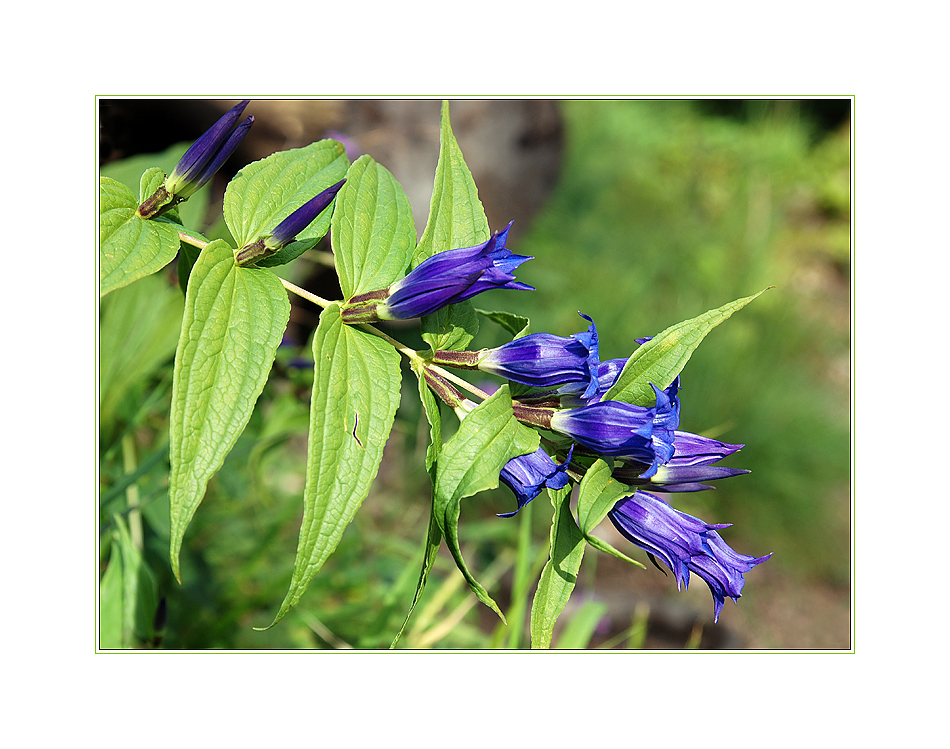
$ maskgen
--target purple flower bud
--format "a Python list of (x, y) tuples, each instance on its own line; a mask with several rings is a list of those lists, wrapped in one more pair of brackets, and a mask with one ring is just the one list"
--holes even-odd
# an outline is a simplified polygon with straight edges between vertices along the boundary
[(709, 465), (743, 448), (744, 444), (730, 444), (682, 431), (674, 431), (674, 438), (675, 452), (668, 462), (669, 467), (700, 466)]
[(581, 398), (587, 397), (598, 389), (597, 373), (599, 364), (597, 331), (592, 319), (580, 313), (590, 324), (587, 332), (565, 337), (544, 333), (531, 334), (490, 350), (481, 355), (477, 365), (480, 370), (503, 377), (511, 381), (536, 387), (562, 385), (557, 392), (569, 392), (582, 393)]
[(518, 265), (532, 258), (513, 254), (505, 246), (510, 224), (481, 245), (440, 252), (424, 261), (403, 278), (390, 286), (388, 290), (367, 293), (353, 298), (343, 308), (343, 320), (349, 323), (374, 321), (380, 319), (408, 319), (428, 315), (446, 306), (460, 302), (485, 291), (497, 288), (535, 290), (530, 286), (516, 281), (512, 272)]
[(664, 562), (674, 574), (678, 589), (688, 588), (690, 572), (697, 574), (706, 582), (713, 596), (716, 622), (727, 596), (737, 602), (744, 584), (744, 574), (769, 558), (771, 554), (756, 558), (737, 553), (723, 541), (717, 532), (729, 524), (713, 525), (676, 510), (659, 498), (638, 490), (634, 495), (620, 499), (607, 515), (620, 533), (633, 543)]
[(516, 511), (499, 514), (499, 517), (512, 517), (525, 505), (538, 495), (544, 486), (555, 490), (560, 489), (567, 485), (569, 478), (566, 472), (571, 460), (573, 449), (573, 445), (563, 463), (558, 464), (540, 447), (533, 453), (515, 457), (509, 461), (501, 471), (499, 478), (514, 492), (518, 505)]
[(278, 224), (264, 244), (273, 249), (278, 249), (290, 243), (320, 215), (332, 202), (334, 198), (346, 180), (342, 180), (323, 191), (294, 211), (286, 218)]
[(165, 182), (164, 187), (167, 192), (180, 200), (189, 197), (209, 181), (234, 151), (246, 134), (254, 120), (253, 116), (249, 116), (239, 125), (235, 126), (250, 100), (244, 100), (227, 112), (187, 150)]

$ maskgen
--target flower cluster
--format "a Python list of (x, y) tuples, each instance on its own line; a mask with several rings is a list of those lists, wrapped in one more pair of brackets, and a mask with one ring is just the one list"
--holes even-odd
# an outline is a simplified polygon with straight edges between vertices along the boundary
[[(748, 471), (713, 465), (742, 447), (680, 430), (679, 376), (663, 388), (651, 383), (655, 399), (648, 407), (604, 398), (623, 371), (627, 359), (600, 361), (597, 330), (592, 318), (580, 313), (589, 324), (587, 331), (564, 337), (546, 333), (527, 334), (498, 347), (476, 351), (436, 351), (430, 363), (490, 373), (522, 386), (513, 405), (515, 415), (524, 423), (552, 432), (561, 439), (544, 439), (537, 451), (510, 459), (498, 477), (515, 495), (518, 508), (501, 516), (512, 517), (545, 488), (560, 489), (582, 476), (594, 459), (601, 458), (611, 464), (613, 478), (632, 489), (607, 515), (625, 537), (670, 568), (680, 586), (688, 586), (690, 571), (704, 579), (713, 594), (717, 622), (725, 598), (739, 599), (744, 582), (744, 574), (771, 556), (753, 557), (737, 553), (716, 533), (727, 525), (712, 525), (678, 511), (663, 500), (638, 488), (644, 486), (667, 493), (699, 491), (714, 488), (704, 482), (734, 476)], [(342, 307), (343, 322), (355, 324), (380, 320), (421, 317), (490, 289), (533, 289), (515, 280), (513, 269), (531, 258), (513, 254), (505, 247), (510, 224), (483, 244), (435, 254), (388, 288), (355, 296)], [(475, 406), (441, 378), (426, 376), (433, 389), (463, 417)]]

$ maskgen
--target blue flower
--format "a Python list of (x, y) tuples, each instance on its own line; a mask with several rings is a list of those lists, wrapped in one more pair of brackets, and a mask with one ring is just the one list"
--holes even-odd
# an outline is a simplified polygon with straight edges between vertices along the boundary
[(641, 457), (652, 463), (654, 456), (652, 438), (656, 407), (646, 408), (616, 401), (603, 401), (579, 408), (556, 411), (550, 416), (550, 426), (552, 430), (571, 437), (574, 441), (599, 455)]
[(385, 319), (407, 319), (426, 316), (446, 306), (460, 302), (490, 289), (506, 289), (535, 290), (531, 286), (515, 281), (514, 269), (531, 258), (513, 254), (505, 246), (511, 223), (505, 229), (496, 233), (487, 241), (474, 247), (446, 250), (426, 259), (406, 276), (393, 284), (388, 289), (364, 293), (353, 297), (342, 308), (343, 321), (349, 323), (362, 323)]
[(645, 465), (641, 478), (648, 478), (656, 473), (659, 466), (667, 462), (674, 453), (674, 433), (679, 420), (678, 378), (664, 391), (651, 384), (655, 394), (656, 404), (651, 407), (643, 407), (616, 401), (602, 401), (577, 408), (554, 412), (550, 418), (550, 429), (570, 436), (573, 440), (598, 455), (629, 459)]
[(508, 461), (498, 477), (515, 493), (518, 505), (516, 511), (499, 514), (499, 517), (512, 517), (525, 505), (538, 495), (544, 486), (554, 490), (560, 489), (567, 485), (569, 478), (566, 472), (573, 453), (573, 446), (562, 464), (556, 463), (540, 446), (534, 453), (518, 456)]
[(626, 461), (614, 470), (612, 475), (618, 480), (631, 486), (636, 485), (652, 484), (654, 490), (664, 492), (692, 492), (715, 488), (699, 482), (721, 479), (750, 472), (745, 469), (738, 469), (712, 465), (722, 458), (737, 451), (744, 446), (728, 444), (683, 431), (674, 431), (673, 444), (674, 452), (671, 458), (663, 465), (658, 466), (654, 474), (647, 481), (642, 475), (649, 466), (633, 461)]
[(663, 561), (675, 575), (678, 589), (688, 588), (690, 572), (697, 574), (706, 582), (713, 596), (716, 622), (727, 596), (737, 602), (744, 584), (744, 574), (770, 557), (771, 553), (757, 558), (737, 553), (723, 541), (717, 532), (729, 524), (713, 525), (676, 510), (659, 498), (644, 492), (638, 492), (617, 502), (607, 515), (621, 534), (652, 556)]
[(253, 116), (249, 116), (239, 125), (235, 126), (250, 100), (244, 100), (227, 112), (186, 151), (172, 172), (165, 180), (164, 187), (167, 192), (180, 200), (189, 197), (209, 181), (239, 145), (254, 121)]
[(570, 392), (581, 393), (584, 399), (597, 390), (598, 382), (597, 375), (599, 363), (598, 342), (596, 327), (591, 318), (579, 312), (590, 324), (588, 331), (567, 337), (563, 337), (545, 333), (530, 334), (480, 354), (477, 364), (479, 370), (503, 377), (511, 381), (535, 387), (547, 387), (559, 385), (558, 392)]

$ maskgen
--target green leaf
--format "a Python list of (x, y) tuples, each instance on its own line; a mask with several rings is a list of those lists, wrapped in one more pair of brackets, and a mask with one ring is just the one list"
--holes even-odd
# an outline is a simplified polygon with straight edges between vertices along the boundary
[(512, 334), (514, 340), (522, 337), (530, 333), (530, 321), (527, 317), (504, 311), (488, 311), (476, 308), (476, 312), (494, 322), (507, 331)]
[(332, 221), (332, 241), (337, 270), (344, 299), (348, 299), (357, 294), (386, 288), (405, 275), (415, 248), (415, 230), (410, 203), (402, 188), (390, 172), (367, 155), (363, 155), (349, 167), (346, 177), (346, 182), (336, 197), (337, 206)]
[(400, 398), (400, 356), (390, 344), (375, 336), (341, 322), (339, 305), (333, 304), (323, 311), (312, 343), (315, 371), (311, 405), (307, 473), (304, 495), (304, 509), (293, 576), (289, 590), (271, 626), (277, 623), (300, 599), (310, 582), (339, 543), (344, 531), (367, 495), (378, 470)]
[(550, 648), (555, 622), (566, 605), (575, 586), (585, 547), (585, 540), (570, 511), (570, 486), (560, 490), (548, 492), (555, 510), (550, 537), (550, 557), (542, 572), (532, 606), (530, 629), (532, 650)]
[(158, 603), (156, 578), (144, 559), (140, 550), (135, 547), (124, 522), (119, 515), (113, 515), (112, 547), (109, 564), (100, 583), (100, 648), (129, 648), (151, 639), (153, 632), (153, 622)]
[(179, 245), (178, 231), (172, 223), (142, 219), (137, 213), (139, 203), (131, 189), (108, 177), (99, 177), (99, 249), (100, 297), (159, 270), (170, 262), (176, 255)]
[[(278, 152), (242, 168), (227, 187), (224, 198), (223, 210), (226, 223), (239, 248), (244, 246), (271, 232), (278, 224), (295, 210), (327, 188), (344, 178), (348, 164), (343, 145), (334, 140), (322, 140), (305, 147)], [(324, 237), (329, 228), (332, 211), (332, 204), (306, 229), (297, 236), (298, 240)]]
[(175, 362), (170, 420), (170, 473), (171, 541), (170, 556), (174, 573), (180, 582), (179, 553), (184, 532), (205, 493), (208, 480), (218, 469), (247, 424), (270, 371), (290, 314), (290, 304), (280, 280), (267, 269), (241, 268), (235, 264), (233, 251), (224, 240), (214, 240), (202, 251), (192, 271), (185, 299), (185, 309)]
[(99, 368), (100, 424), (111, 424), (122, 401), (137, 383), (144, 381), (174, 354), (179, 335), (183, 309), (183, 296), (162, 277), (151, 276), (118, 291), (102, 301), (99, 334), (100, 364)]
[[(413, 258), (413, 268), (434, 254), (447, 250), (475, 246), (488, 240), (490, 236), (489, 225), (474, 182), (451, 128), (448, 101), (442, 104), (439, 156), (427, 224)], [(434, 350), (463, 350), (478, 331), (478, 318), (470, 301), (466, 300), (422, 318), (422, 337)]]
[[(109, 177), (125, 185), (134, 191), (140, 190), (140, 178), (151, 166), (161, 170), (163, 177), (172, 171), (191, 144), (186, 141), (172, 145), (162, 152), (138, 155), (108, 163), (100, 168), (100, 176)], [(210, 190), (203, 188), (186, 200), (176, 206), (182, 225), (201, 230), (208, 210)], [(140, 203), (154, 193), (154, 189), (148, 194), (141, 198)]]
[(503, 384), (493, 395), (475, 408), (463, 419), (457, 432), (443, 447), (438, 459), (436, 474), (434, 512), (439, 528), (460, 570), (480, 601), (491, 608), (504, 620), (503, 614), (485, 590), (474, 578), (465, 564), (459, 547), (458, 526), (461, 499), (498, 486), (500, 471), (511, 458), (532, 452), (538, 448), (540, 438), (537, 433), (519, 423), (513, 414), (508, 386)]
[(768, 289), (754, 295), (739, 299), (696, 317), (671, 326), (638, 348), (629, 358), (617, 380), (604, 396), (603, 400), (617, 400), (645, 407), (655, 404), (655, 395), (650, 383), (661, 389), (667, 388), (685, 366), (691, 355), (706, 335), (714, 328)]
[(610, 466), (599, 458), (587, 471), (582, 480), (579, 487), (577, 505), (577, 515), (579, 528), (589, 544), (600, 551), (604, 552), (642, 568), (642, 564), (628, 557), (601, 539), (590, 534), (602, 522), (617, 501), (622, 497), (633, 493), (632, 489), (612, 478)]

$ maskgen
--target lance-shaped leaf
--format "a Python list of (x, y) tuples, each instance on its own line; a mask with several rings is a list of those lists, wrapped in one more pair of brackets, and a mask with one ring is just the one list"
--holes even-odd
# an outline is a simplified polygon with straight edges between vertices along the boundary
[(599, 459), (587, 470), (579, 486), (577, 505), (578, 526), (589, 544), (601, 551), (640, 567), (644, 565), (628, 557), (601, 539), (592, 535), (592, 531), (602, 522), (617, 501), (622, 497), (633, 493), (633, 489), (611, 477), (611, 468), (603, 460)]
[(232, 249), (223, 240), (214, 240), (203, 250), (193, 268), (187, 290), (181, 334), (175, 360), (170, 421), (170, 452), (171, 562), (176, 577), (180, 580), (178, 557), (184, 532), (204, 495), (208, 481), (218, 469), (247, 424), (270, 371), (290, 314), (290, 304), (281, 282), (270, 270), (237, 267)]
[(532, 649), (550, 648), (555, 622), (565, 607), (576, 584), (577, 576), (583, 558), (586, 542), (570, 511), (570, 486), (555, 491), (547, 490), (555, 510), (550, 535), (550, 556), (542, 572), (532, 605), (530, 628)]
[(99, 245), (100, 297), (161, 269), (175, 257), (179, 247), (178, 231), (174, 224), (161, 220), (144, 220), (137, 213), (139, 202), (131, 189), (113, 179), (106, 177), (99, 177)]
[[(333, 140), (321, 140), (303, 148), (281, 151), (242, 168), (228, 186), (224, 196), (223, 211), (226, 223), (239, 248), (269, 233), (295, 210), (327, 188), (344, 178), (348, 164), (343, 145)], [(322, 238), (330, 227), (330, 213), (327, 209), (308, 228), (297, 234), (297, 241)]]
[(271, 626), (277, 623), (297, 603), (311, 581), (337, 546), (345, 530), (367, 495), (378, 470), (400, 398), (399, 355), (390, 344), (371, 334), (342, 323), (339, 306), (333, 303), (322, 312), (312, 346), (315, 365), (311, 407), (304, 509), (293, 575), (289, 590)]
[[(475, 246), (488, 240), (490, 236), (489, 225), (472, 176), (465, 162), (451, 127), (448, 101), (442, 104), (440, 150), (427, 224), (413, 258), (413, 267), (435, 254), (446, 250)], [(422, 337), (434, 350), (463, 350), (478, 331), (478, 320), (471, 302), (466, 300), (458, 304), (452, 305), (422, 319)]]
[(508, 385), (503, 385), (490, 397), (471, 411), (462, 421), (456, 434), (444, 444), (436, 465), (435, 498), (433, 511), (440, 530), (457, 565), (479, 600), (491, 608), (504, 620), (503, 614), (484, 588), (476, 581), (463, 560), (459, 546), (458, 527), (461, 500), (478, 492), (498, 487), (500, 470), (511, 458), (533, 452), (538, 448), (540, 438), (537, 433), (519, 423), (513, 414)]
[(766, 289), (757, 294), (736, 300), (699, 316), (679, 323), (666, 329), (641, 346), (631, 355), (613, 386), (605, 394), (603, 400), (616, 400), (645, 407), (654, 405), (655, 395), (650, 383), (662, 390), (668, 387), (683, 369), (695, 349), (710, 331), (764, 292)]
[(337, 205), (332, 222), (332, 244), (341, 288), (345, 299), (361, 293), (386, 288), (404, 276), (415, 248), (415, 230), (410, 203), (403, 190), (391, 173), (365, 154), (351, 165), (346, 175), (346, 182), (336, 197)]

